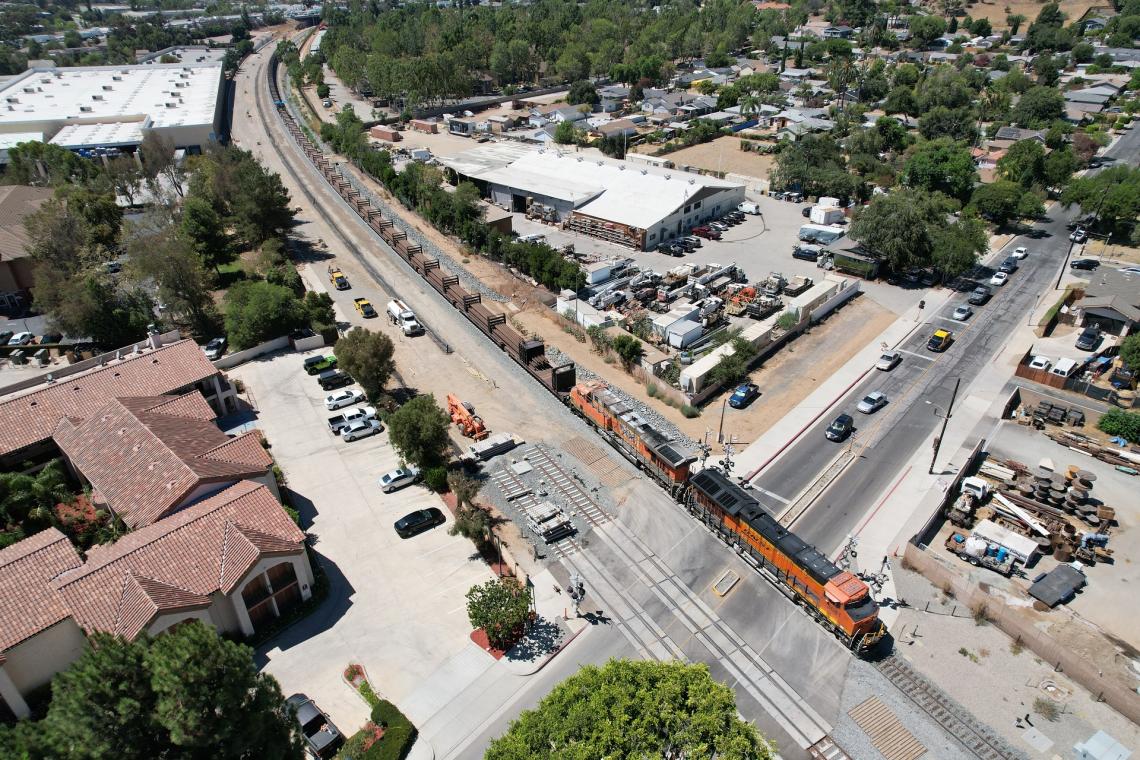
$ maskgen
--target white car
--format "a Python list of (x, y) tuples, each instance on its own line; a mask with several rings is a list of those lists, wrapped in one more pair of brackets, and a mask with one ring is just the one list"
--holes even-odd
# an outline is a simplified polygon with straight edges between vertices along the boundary
[(952, 319), (959, 321), (966, 321), (973, 313), (973, 309), (968, 305), (964, 304), (957, 307), (952, 314)]
[(337, 392), (329, 394), (325, 397), (325, 402), (327, 410), (334, 410), (363, 401), (365, 397), (364, 393), (360, 389), (350, 389), (337, 390)]
[(1032, 358), (1029, 364), (1029, 369), (1042, 370), (1048, 370), (1051, 365), (1051, 360), (1044, 356), (1037, 355)]
[(410, 465), (405, 467), (399, 468), (386, 473), (378, 479), (378, 483), (381, 489), (385, 493), (389, 493), (412, 484), (418, 480), (420, 475), (419, 469)]
[(1123, 267), (1118, 270), (1120, 273), (1136, 275), (1140, 275), (1140, 266), (1130, 266), (1128, 267)]
[(887, 404), (887, 398), (885, 394), (879, 391), (873, 391), (864, 397), (857, 406), (857, 410), (862, 413), (867, 414), (873, 413)]
[(365, 420), (358, 420), (352, 423), (341, 432), (341, 436), (344, 441), (351, 441), (370, 436), (380, 432), (383, 428), (382, 424), (377, 420), (371, 419)]
[(1004, 272), (996, 272), (989, 281), (991, 285), (998, 286), (1002, 286), (1009, 280), (1009, 275)]
[(901, 353), (898, 351), (891, 351), (882, 354), (876, 365), (876, 369), (883, 371), (889, 371), (901, 362)]
[(1015, 258), (1020, 260), (1028, 257), (1029, 253), (1026, 247), (1021, 246), (1014, 249), (1011, 255)]
[(23, 346), (29, 344), (35, 337), (33, 333), (29, 332), (20, 332), (12, 336), (8, 341), (8, 345), (13, 346)]

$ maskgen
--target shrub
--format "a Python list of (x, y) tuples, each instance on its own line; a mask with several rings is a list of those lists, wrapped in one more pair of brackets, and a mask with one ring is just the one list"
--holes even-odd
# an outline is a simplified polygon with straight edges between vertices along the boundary
[(1056, 703), (1049, 699), (1038, 697), (1033, 701), (1033, 711), (1051, 722), (1057, 721), (1060, 715), (1060, 711)]
[(652, 382), (648, 382), (646, 386), (646, 390), (648, 395), (652, 398), (657, 397), (658, 393), (658, 388), (656, 384)]
[(1097, 423), (1097, 427), (1102, 431), (1112, 436), (1119, 436), (1132, 443), (1140, 442), (1140, 413), (1128, 412), (1114, 408), (1105, 413)]
[(443, 493), (448, 490), (447, 469), (445, 466), (436, 466), (427, 469), (424, 473), (423, 481), (433, 491), (437, 493)]
[(700, 410), (692, 405), (685, 404), (681, 406), (680, 412), (687, 418), (697, 418), (700, 414)]
[(792, 329), (797, 323), (796, 315), (791, 312), (786, 311), (776, 320), (776, 326), (785, 331)]

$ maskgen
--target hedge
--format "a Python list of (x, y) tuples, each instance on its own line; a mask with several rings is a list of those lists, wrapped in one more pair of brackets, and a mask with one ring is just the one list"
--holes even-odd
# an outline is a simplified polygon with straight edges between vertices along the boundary
[(384, 727), (384, 736), (366, 751), (359, 749), (366, 737), (366, 732), (360, 731), (349, 739), (339, 753), (340, 758), (351, 758), (355, 760), (402, 760), (406, 757), (415, 741), (418, 732), (408, 719), (391, 703), (385, 700), (377, 700), (372, 708), (370, 718), (373, 723)]

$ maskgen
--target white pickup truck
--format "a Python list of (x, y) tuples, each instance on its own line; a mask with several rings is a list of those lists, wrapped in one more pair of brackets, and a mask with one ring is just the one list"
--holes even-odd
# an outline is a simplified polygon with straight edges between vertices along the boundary
[(328, 424), (331, 432), (335, 435), (339, 435), (356, 421), (371, 420), (377, 418), (377, 412), (375, 408), (371, 406), (365, 406), (347, 410), (343, 413), (328, 418)]
[(401, 300), (396, 299), (389, 302), (387, 306), (387, 313), (391, 322), (399, 326), (405, 335), (415, 335), (423, 332), (423, 327), (418, 321), (413, 311)]

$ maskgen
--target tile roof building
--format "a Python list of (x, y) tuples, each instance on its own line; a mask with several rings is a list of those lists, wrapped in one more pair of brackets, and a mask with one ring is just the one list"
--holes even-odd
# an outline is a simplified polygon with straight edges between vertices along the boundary
[(0, 467), (11, 467), (23, 461), (55, 455), (57, 447), (50, 437), (64, 417), (87, 419), (111, 400), (120, 397), (157, 396), (199, 391), (217, 413), (224, 414), (235, 409), (236, 392), (192, 340), (178, 340), (176, 332), (165, 335), (152, 335), (148, 340), (0, 389), (0, 418), (5, 422), (0, 428)]
[(276, 494), (276, 485), (270, 470), (272, 460), (261, 444), (260, 432), (250, 431), (232, 439), (214, 425), (215, 414), (200, 393), (192, 392), (178, 396), (116, 398), (96, 411), (86, 421), (69, 416), (60, 420), (52, 436), (78, 473), (95, 488), (94, 501), (106, 504), (132, 529), (158, 521), (186, 505), (244, 479), (259, 479)]
[(0, 711), (5, 706), (19, 717), (27, 717), (26, 695), (73, 662), (82, 651), (87, 633), (104, 632), (133, 639), (144, 633), (154, 636), (190, 620), (201, 620), (224, 633), (251, 636), (266, 624), (312, 596), (313, 575), (304, 546), (304, 537), (266, 485), (244, 480), (157, 523), (135, 530), (113, 544), (93, 546), (84, 563), (63, 535), (53, 529), (35, 535), (0, 552), (0, 581), (5, 591), (0, 604)]
[(0, 295), (29, 290), (32, 285), (31, 263), (26, 258), (29, 240), (24, 224), (24, 219), (36, 210), (53, 195), (53, 189), (14, 185), (0, 188)]

